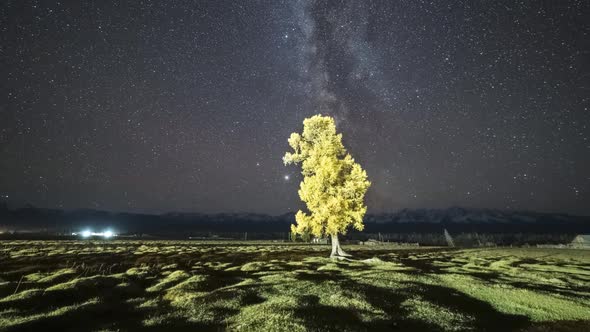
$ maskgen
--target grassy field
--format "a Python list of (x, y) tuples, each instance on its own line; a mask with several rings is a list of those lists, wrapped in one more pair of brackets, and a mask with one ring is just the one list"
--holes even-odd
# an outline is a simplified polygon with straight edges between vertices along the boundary
[(382, 246), (367, 247), (349, 246), (344, 247), (355, 256), (352, 261), (335, 261), (327, 258), (330, 247), (265, 243), (226, 243), (165, 241), (1, 241), (0, 246), (0, 330), (119, 331), (189, 331), (379, 331), (383, 330), (420, 331), (590, 331), (590, 251), (522, 248), (487, 249), (405, 248)]

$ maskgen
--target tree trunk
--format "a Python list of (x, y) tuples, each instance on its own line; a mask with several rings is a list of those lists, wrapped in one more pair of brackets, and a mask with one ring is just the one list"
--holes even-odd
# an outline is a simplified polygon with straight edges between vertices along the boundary
[(337, 234), (332, 234), (331, 237), (332, 249), (330, 257), (335, 258), (350, 257), (351, 255), (343, 251), (341, 247), (340, 246), (339, 239)]

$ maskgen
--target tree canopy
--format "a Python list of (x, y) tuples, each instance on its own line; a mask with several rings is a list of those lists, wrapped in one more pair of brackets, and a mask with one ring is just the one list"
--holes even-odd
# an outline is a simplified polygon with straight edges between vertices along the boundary
[(363, 218), (366, 212), (364, 201), (365, 194), (370, 185), (366, 173), (346, 150), (342, 142), (342, 134), (337, 134), (334, 119), (328, 116), (316, 115), (304, 120), (304, 126), (302, 134), (292, 133), (288, 141), (294, 152), (287, 152), (283, 158), (285, 165), (292, 164), (301, 164), (303, 179), (300, 185), (299, 196), (306, 204), (308, 212), (298, 211), (296, 215), (296, 225), (292, 225), (292, 232), (300, 234), (307, 232), (319, 237), (326, 235), (336, 236), (340, 234), (345, 234), (350, 225), (358, 230), (364, 229)]

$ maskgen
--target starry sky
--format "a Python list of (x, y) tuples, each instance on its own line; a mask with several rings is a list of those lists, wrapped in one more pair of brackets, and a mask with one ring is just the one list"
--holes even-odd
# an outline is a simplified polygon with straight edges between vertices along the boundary
[(281, 158), (288, 149), (289, 133), (301, 130), (303, 118), (319, 113), (334, 116), (350, 152), (366, 170), (373, 184), (366, 197), (370, 214), (407, 208), (441, 208), (455, 206), (545, 211), (590, 215), (590, 5), (589, 1), (387, 1), (316, 1), (310, 0), (204, 1), (52, 1), (4, 0), (0, 6), (0, 197), (14, 204), (30, 203), (36, 206), (67, 209), (86, 208), (157, 213), (168, 211), (285, 213), (302, 207), (296, 193), (301, 177), (296, 167), (284, 167)]

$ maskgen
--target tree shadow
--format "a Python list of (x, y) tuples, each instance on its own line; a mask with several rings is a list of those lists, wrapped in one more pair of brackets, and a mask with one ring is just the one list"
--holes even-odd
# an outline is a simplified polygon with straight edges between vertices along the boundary
[(475, 298), (451, 288), (435, 285), (414, 283), (417, 288), (422, 290), (419, 294), (427, 301), (449, 308), (455, 312), (463, 312), (475, 318), (474, 324), (475, 330), (498, 331), (507, 331), (519, 329), (530, 325), (530, 320), (527, 316), (508, 314), (497, 311), (490, 303)]
[(545, 332), (549, 331), (556, 332), (569, 332), (590, 331), (590, 321), (586, 320), (560, 320), (562, 321), (540, 322), (536, 322), (532, 324), (528, 327), (522, 330), (522, 332)]
[(310, 331), (341, 331), (345, 330), (350, 331), (362, 331), (367, 330), (367, 326), (358, 316), (357, 312), (349, 309), (324, 305), (320, 304), (320, 298), (315, 295), (304, 295), (297, 298), (298, 305), (294, 310), (295, 317), (302, 319), (305, 328)]
[(513, 287), (542, 292), (548, 294), (558, 294), (569, 297), (573, 297), (582, 298), (586, 299), (590, 301), (590, 294), (583, 295), (577, 292), (583, 292), (587, 293), (590, 292), (590, 287), (585, 287), (570, 285), (569, 284), (567, 288), (559, 286), (555, 286), (547, 284), (542, 284), (520, 281), (513, 281), (503, 280), (502, 283), (507, 284)]
[(295, 278), (299, 280), (308, 281), (319, 283), (327, 281), (334, 281), (339, 280), (346, 279), (340, 271), (319, 271), (317, 272), (299, 272), (295, 274)]
[(446, 308), (452, 312), (463, 313), (471, 316), (475, 319), (469, 326), (465, 326), (463, 330), (508, 331), (519, 329), (530, 325), (530, 320), (527, 316), (506, 314), (498, 311), (489, 303), (475, 298), (451, 288), (414, 282), (402, 284), (405, 288), (395, 291), (390, 289), (357, 282), (350, 280), (344, 281), (345, 287), (362, 295), (368, 303), (386, 313), (389, 318), (376, 320), (366, 323), (366, 327), (370, 330), (438, 331), (441, 327), (423, 320), (412, 318), (409, 307), (402, 305), (405, 301), (417, 296), (426, 301)]

